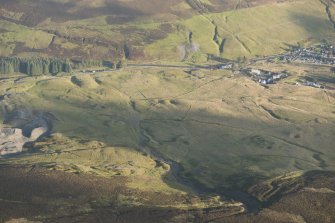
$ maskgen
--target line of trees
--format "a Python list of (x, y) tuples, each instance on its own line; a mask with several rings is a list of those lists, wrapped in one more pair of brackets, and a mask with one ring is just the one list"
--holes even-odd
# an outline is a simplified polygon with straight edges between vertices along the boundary
[(82, 69), (90, 67), (100, 67), (105, 66), (105, 63), (101, 60), (81, 60), (79, 61), (72, 61), (72, 63), (71, 64), (73, 69)]
[(50, 74), (56, 74), (60, 72), (71, 72), (71, 63), (69, 59), (64, 59), (42, 58), (28, 58), (8, 57), (0, 57), (0, 74), (22, 73), (33, 76), (33, 75)]
[(71, 61), (71, 67), (74, 69), (81, 69), (95, 67), (105, 67), (113, 69), (121, 69), (126, 67), (127, 63), (126, 64), (126, 59), (121, 59), (121, 60), (113, 62), (112, 61), (100, 60), (87, 60), (75, 61)]
[(119, 69), (125, 66), (125, 61), (118, 61), (114, 63), (109, 61), (97, 60), (84, 60), (78, 61), (68, 59), (48, 58), (30, 58), (8, 57), (0, 57), (0, 74), (23, 73), (31, 76), (44, 74), (45, 75), (51, 74), (52, 75), (63, 72), (66, 73), (70, 73), (74, 69), (82, 69), (92, 67), (107, 67), (115, 69)]

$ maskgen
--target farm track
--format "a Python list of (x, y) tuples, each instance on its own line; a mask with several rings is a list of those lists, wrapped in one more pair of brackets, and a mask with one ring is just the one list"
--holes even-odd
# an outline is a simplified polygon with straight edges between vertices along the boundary
[(149, 67), (158, 68), (165, 68), (186, 69), (199, 69), (210, 70), (216, 68), (216, 66), (207, 66), (195, 65), (191, 66), (173, 65), (168, 65), (144, 64), (129, 64), (126, 66), (133, 67), (146, 67), (151, 68)]

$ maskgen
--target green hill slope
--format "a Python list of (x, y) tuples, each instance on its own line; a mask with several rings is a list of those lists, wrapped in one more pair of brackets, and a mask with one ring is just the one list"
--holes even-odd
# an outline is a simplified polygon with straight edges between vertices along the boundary
[[(333, 24), (329, 20), (326, 10), (326, 6), (318, 0), (312, 0), (307, 3), (302, 0), (286, 1), (278, 3), (274, 1), (251, 1), (249, 5), (232, 1), (226, 1), (222, 4), (218, 1), (183, 1), (179, 0), (159, 2), (143, 1), (96, 1), (88, 3), (84, 1), (40, 1), (32, 3), (31, 1), (2, 1), (0, 8), (0, 55), (16, 55), (20, 56), (43, 55), (62, 57), (104, 59), (112, 57), (125, 57), (136, 60), (156, 60), (202, 62), (206, 61), (209, 54), (229, 59), (236, 59), (240, 57), (252, 57), (280, 53), (289, 45), (298, 43), (307, 44), (325, 39), (334, 40)], [(330, 13), (333, 7), (330, 2)]]

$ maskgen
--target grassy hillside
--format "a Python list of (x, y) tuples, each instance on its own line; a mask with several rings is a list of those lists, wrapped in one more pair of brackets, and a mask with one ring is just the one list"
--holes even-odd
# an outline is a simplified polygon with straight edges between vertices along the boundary
[[(159, 213), (172, 209), (177, 212), (174, 221), (194, 221), (198, 219), (217, 219), (257, 208), (261, 203), (268, 205), (267, 200), (285, 196), (284, 190), (295, 190), (300, 178), (305, 172), (314, 170), (331, 171), (335, 169), (334, 142), (335, 98), (333, 77), (328, 67), (304, 66), (297, 64), (270, 64), (266, 62), (258, 62), (253, 67), (277, 70), (289, 70), (292, 76), (274, 85), (265, 87), (240, 74), (219, 70), (198, 70), (133, 67), (121, 70), (91, 74), (75, 73), (52, 76), (3, 76), (0, 89), (3, 93), (0, 98), (2, 126), (16, 127), (38, 115), (52, 123), (52, 135), (26, 146), (26, 152), (15, 156), (0, 158), (2, 168), (24, 167), (24, 172), (34, 173), (42, 186), (51, 178), (66, 177), (61, 182), (54, 180), (60, 188), (74, 176), (87, 191), (95, 191), (91, 197), (80, 196), (70, 201), (65, 200), (59, 194), (57, 200), (43, 195), (37, 196), (35, 191), (30, 191), (28, 197), (8, 197), (16, 187), (4, 186), (0, 202), (8, 210), (7, 202), (24, 202), (34, 196), (30, 206), (34, 211), (34, 219), (42, 220), (51, 214), (50, 210), (62, 210), (62, 212), (52, 212), (51, 216), (66, 216), (67, 211), (61, 208), (80, 203), (74, 210), (77, 216), (90, 215), (102, 209), (109, 213), (116, 208), (162, 208)], [(328, 82), (329, 90), (291, 84), (305, 76), (317, 77)], [(103, 186), (101, 194), (84, 183), (83, 179), (119, 186), (111, 191)], [(13, 169), (8, 176), (6, 171), (0, 172), (11, 186), (17, 184), (21, 172)], [(38, 204), (51, 208), (41, 214)], [(270, 213), (264, 211), (261, 216), (268, 218)], [(261, 200), (255, 202), (251, 195)], [(20, 207), (25, 210), (24, 203), (20, 203)], [(29, 181), (28, 186), (36, 184)], [(237, 202), (226, 202), (231, 199)], [(132, 216), (130, 211), (126, 216)]]
[[(198, 63), (205, 63), (209, 54), (229, 59), (236, 59), (240, 57), (252, 57), (279, 53), (286, 49), (288, 44), (309, 44), (323, 39), (334, 40), (333, 26), (328, 17), (325, 6), (319, 0), (311, 0), (307, 5), (304, 0), (285, 1), (279, 3), (275, 1), (258, 1), (250, 2), (250, 7), (245, 7), (244, 3), (238, 4), (234, 1), (223, 3), (215, 1), (179, 1), (175, 0), (161, 4), (144, 1), (134, 3), (114, 1), (100, 1), (88, 4), (81, 1), (71, 4), (67, 1), (61, 2), (57, 1), (33, 3), (15, 1), (11, 2), (5, 1), (0, 12), (2, 27), (0, 31), (0, 39), (1, 55), (27, 55), (27, 52), (31, 53), (61, 57), (104, 58), (127, 56), (130, 59), (151, 61), (158, 60), (171, 62), (182, 61)], [(55, 11), (49, 12), (52, 5)], [(31, 10), (38, 12), (32, 15)]]
[[(259, 180), (289, 171), (315, 169), (334, 169), (332, 148), (333, 118), (333, 93), (324, 90), (286, 84), (279, 84), (267, 89), (244, 77), (231, 77), (231, 73), (212, 72), (206, 71), (199, 76), (192, 76), (180, 70), (168, 71), (157, 69), (148, 69), (144, 70), (130, 69), (109, 74), (81, 75), (47, 78), (27, 78), (10, 87), (3, 86), (12, 96), (2, 103), (8, 111), (25, 108), (37, 111), (41, 110), (51, 112), (55, 118), (53, 131), (61, 133), (66, 136), (99, 141), (114, 147), (123, 147), (148, 153), (158, 153), (165, 158), (181, 164), (185, 168), (182, 172), (185, 178), (193, 178), (210, 188), (231, 187), (243, 188)], [(86, 159), (88, 154), (81, 152)]]
[[(273, 4), (268, 4), (251, 8), (237, 10), (220, 13), (213, 13), (195, 16), (180, 23), (184, 28), (180, 34), (172, 34), (163, 40), (160, 40), (147, 47), (147, 53), (153, 57), (163, 58), (165, 57), (170, 58), (172, 54), (176, 58), (180, 58), (180, 47), (188, 42), (188, 32), (193, 32), (193, 42), (198, 45), (201, 53), (206, 54), (211, 54), (231, 59), (236, 59), (239, 57), (251, 57), (269, 55), (283, 52), (289, 45), (304, 44), (308, 44), (322, 40), (327, 39), (334, 42), (334, 31), (325, 11), (325, 6), (317, 0), (310, 1), (307, 5), (305, 1), (297, 1), (288, 2)], [(215, 30), (216, 25), (218, 33), (218, 43), (214, 42)], [(224, 39), (222, 50), (219, 50)]]
[[(230, 1), (212, 0), (173, 0), (169, 1), (147, 0), (47, 0), (0, 0), (0, 56), (30, 57), (35, 56), (81, 59), (104, 59), (108, 61), (129, 60), (129, 65), (115, 70), (87, 71), (71, 70), (67, 73), (32, 76), (20, 74), (0, 75), (0, 128), (21, 128), (27, 138), (34, 127), (42, 127), (48, 134), (34, 142), (26, 143), (23, 153), (0, 157), (0, 222), (156, 222), (163, 219), (167, 222), (316, 222), (320, 219), (333, 223), (335, 155), (334, 151), (335, 119), (335, 81), (332, 67), (324, 64), (293, 61), (289, 63), (277, 60), (252, 60), (247, 68), (289, 73), (288, 77), (273, 84), (261, 85), (248, 76), (234, 63), (234, 70), (212, 69), (208, 66), (184, 66), (189, 64), (206, 65), (214, 57), (236, 60), (281, 53), (293, 45), (308, 45), (325, 40), (334, 45), (334, 2), (295, 0), (286, 1), (268, 0)], [(304, 85), (303, 80), (315, 82), (314, 87)], [(10, 70), (7, 63), (3, 63), (3, 70)], [(153, 67), (147, 63), (162, 64)], [(185, 65), (171, 67), (165, 64)]]

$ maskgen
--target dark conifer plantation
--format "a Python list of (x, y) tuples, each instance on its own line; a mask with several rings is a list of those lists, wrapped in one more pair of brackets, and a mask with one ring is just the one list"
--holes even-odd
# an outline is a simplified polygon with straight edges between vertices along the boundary
[(95, 60), (72, 61), (69, 59), (45, 58), (29, 58), (7, 57), (0, 57), (0, 74), (23, 73), (31, 76), (44, 74), (47, 75), (49, 74), (54, 75), (62, 72), (66, 73), (70, 73), (74, 69), (81, 69), (91, 67), (99, 67), (106, 66), (114, 69), (116, 63), (120, 69), (120, 62), (113, 63), (109, 61)]

